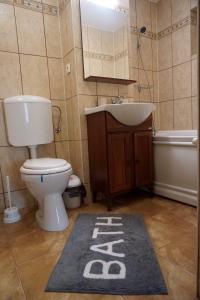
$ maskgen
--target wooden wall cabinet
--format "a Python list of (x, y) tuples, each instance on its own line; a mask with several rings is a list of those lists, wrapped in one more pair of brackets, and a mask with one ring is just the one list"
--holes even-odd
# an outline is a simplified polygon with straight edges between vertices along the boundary
[(90, 181), (93, 194), (93, 199), (95, 202), (97, 193), (100, 192), (104, 194), (107, 200), (108, 210), (111, 210), (112, 206), (112, 199), (116, 196), (129, 191), (135, 188), (146, 186), (152, 193), (153, 179), (153, 162), (152, 139), (152, 115), (146, 121), (139, 125), (135, 126), (126, 126), (118, 121), (108, 112), (104, 111), (88, 115), (87, 114), (88, 134), (89, 155), (90, 175)]

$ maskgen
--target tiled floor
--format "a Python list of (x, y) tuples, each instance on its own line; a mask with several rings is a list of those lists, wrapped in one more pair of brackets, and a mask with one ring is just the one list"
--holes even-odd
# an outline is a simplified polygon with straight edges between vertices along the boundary
[(34, 213), (27, 214), (20, 223), (9, 225), (1, 224), (0, 229), (0, 300), (39, 300), (43, 299), (54, 300), (146, 300), (192, 300), (196, 299), (195, 292), (195, 270), (196, 266), (195, 261), (196, 209), (192, 207), (172, 201), (164, 199), (158, 197), (150, 198), (146, 195), (142, 195), (138, 194), (134, 199), (127, 200), (116, 205), (113, 210), (114, 212), (129, 213), (139, 213), (143, 214), (163, 273), (169, 290), (169, 296), (118, 296), (96, 295), (72, 294), (44, 293), (44, 289), (50, 274), (60, 255), (67, 239), (73, 227), (77, 214), (81, 212), (106, 212), (106, 207), (100, 204), (91, 204), (80, 209), (69, 212), (70, 224), (69, 228), (63, 232), (53, 233), (42, 231), (35, 222)]

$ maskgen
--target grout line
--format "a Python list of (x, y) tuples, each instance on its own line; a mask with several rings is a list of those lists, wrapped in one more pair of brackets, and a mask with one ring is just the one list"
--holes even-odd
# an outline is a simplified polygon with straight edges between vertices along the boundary
[(18, 53), (15, 54), (18, 54), (19, 63), (20, 71), (20, 76), (21, 84), (22, 94), (24, 94), (23, 80), (22, 76), (22, 72), (21, 59), (19, 52), (19, 39), (17, 25), (16, 11), (16, 7), (14, 6), (13, 5), (14, 13), (15, 27), (16, 33), (17, 43)]
[[(43, 58), (47, 58), (46, 57), (50, 59), (55, 59), (59, 60), (63, 58), (61, 57), (54, 57), (46, 55), (47, 56), (37, 54), (25, 53), (19, 51), (19, 44), (18, 47), (18, 52), (13, 51), (9, 51), (1, 49), (0, 48), (0, 52), (2, 52), (12, 54), (18, 54), (28, 56), (35, 56)], [(16, 35), (17, 33), (17, 24), (16, 26)], [(17, 42), (18, 40), (18, 34), (17, 36)]]
[(42, 18), (43, 22), (44, 38), (45, 45), (46, 57), (45, 55), (47, 65), (48, 79), (49, 93), (49, 97), (51, 100), (51, 92), (50, 79), (50, 75), (49, 64), (49, 60), (47, 56), (48, 50), (47, 52), (47, 47), (46, 32), (45, 23), (43, 9), (42, 10)]
[(17, 276), (18, 279), (22, 290), (26, 300), (27, 298), (24, 287), (22, 281), (21, 276), (20, 278), (20, 273), (19, 272), (17, 263), (15, 259), (15, 255), (14, 257), (12, 250), (12, 246), (9, 247), (11, 247), (11, 251), (14, 262), (16, 272)]

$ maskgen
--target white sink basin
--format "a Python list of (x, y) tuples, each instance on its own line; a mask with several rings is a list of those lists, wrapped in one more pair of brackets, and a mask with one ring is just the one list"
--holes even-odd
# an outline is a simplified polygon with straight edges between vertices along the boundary
[(99, 112), (106, 111), (112, 114), (114, 118), (118, 120), (120, 122), (126, 125), (131, 126), (137, 125), (145, 121), (153, 111), (155, 111), (156, 107), (154, 104), (150, 103), (124, 103), (122, 104), (106, 104), (101, 106), (90, 108), (85, 108), (85, 114), (88, 115), (93, 114)]

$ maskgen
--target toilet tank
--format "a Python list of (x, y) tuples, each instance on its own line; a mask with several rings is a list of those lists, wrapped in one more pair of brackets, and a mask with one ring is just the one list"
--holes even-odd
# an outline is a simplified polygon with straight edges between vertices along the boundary
[(4, 107), (8, 140), (11, 145), (16, 146), (29, 146), (52, 143), (53, 139), (53, 133), (52, 110), (52, 105), (50, 100), (42, 97), (34, 96), (18, 96), (14, 97), (11, 97), (4, 100)]

